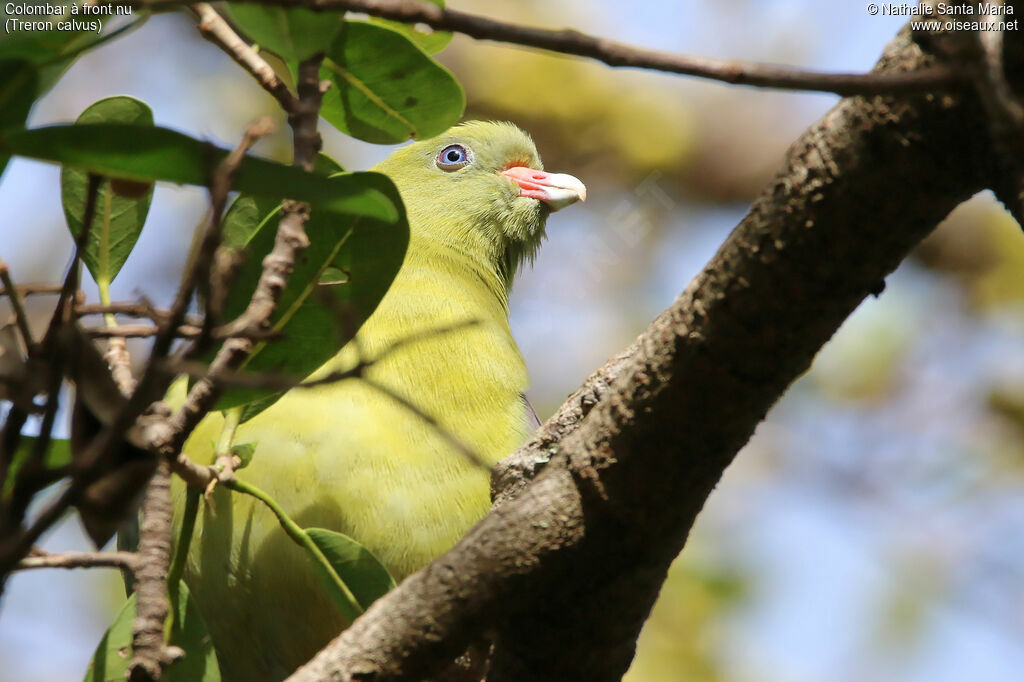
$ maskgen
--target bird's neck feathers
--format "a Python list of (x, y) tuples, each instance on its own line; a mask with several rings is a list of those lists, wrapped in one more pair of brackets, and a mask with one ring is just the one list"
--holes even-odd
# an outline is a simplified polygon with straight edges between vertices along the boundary
[(431, 210), (417, 210), (418, 202), (408, 202), (411, 232), (407, 264), (434, 269), (448, 276), (462, 274), (484, 284), (507, 310), (507, 301), (514, 277), (523, 264), (532, 261), (543, 236), (543, 229), (538, 227), (536, 214), (504, 212), (498, 204), (480, 206), (468, 211), (466, 206), (435, 207)]
[(410, 243), (403, 269), (395, 283), (400, 286), (405, 279), (412, 281), (425, 273), (429, 273), (440, 281), (450, 283), (449, 289), (455, 294), (466, 286), (476, 288), (483, 287), (497, 303), (504, 315), (508, 315), (508, 299), (510, 282), (496, 266), (494, 260), (487, 251), (489, 244), (478, 236), (440, 233), (433, 231), (421, 232), (413, 230), (410, 236)]

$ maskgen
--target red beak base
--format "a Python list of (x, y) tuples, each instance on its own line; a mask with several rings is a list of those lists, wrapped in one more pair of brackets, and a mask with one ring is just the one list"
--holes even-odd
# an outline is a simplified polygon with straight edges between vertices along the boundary
[(509, 178), (519, 186), (521, 197), (533, 198), (545, 202), (554, 212), (575, 202), (586, 200), (586, 187), (581, 181), (572, 175), (552, 173), (521, 166), (515, 166), (502, 171), (502, 175)]

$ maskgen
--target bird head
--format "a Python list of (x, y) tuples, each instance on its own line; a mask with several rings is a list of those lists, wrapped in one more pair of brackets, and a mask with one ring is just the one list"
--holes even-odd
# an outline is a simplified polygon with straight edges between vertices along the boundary
[(470, 257), (483, 257), (508, 286), (523, 261), (531, 260), (544, 236), (545, 221), (549, 213), (586, 198), (586, 189), (581, 181), (570, 175), (545, 172), (533, 141), (526, 133), (510, 123), (476, 121), (461, 124), (434, 138), (416, 142), (398, 150), (374, 169), (391, 176), (403, 198), (409, 215), (413, 240), (455, 250)]

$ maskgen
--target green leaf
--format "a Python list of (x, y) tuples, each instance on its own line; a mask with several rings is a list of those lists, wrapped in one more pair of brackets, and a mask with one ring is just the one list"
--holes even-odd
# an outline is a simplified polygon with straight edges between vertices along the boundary
[(258, 445), (258, 442), (252, 442), (232, 445), (232, 453), (239, 457), (240, 463), (237, 468), (240, 469), (246, 467), (251, 462), (256, 449)]
[[(222, 244), (239, 249), (243, 248), (257, 228), (273, 211), (279, 207), (281, 202), (274, 198), (266, 197), (256, 197), (240, 193), (231, 204), (225, 214), (222, 224)], [(318, 153), (315, 162), (314, 173), (324, 176), (330, 176), (344, 171), (340, 164), (324, 153)]]
[(331, 157), (321, 152), (317, 154), (314, 165), (314, 172), (320, 175), (327, 176), (331, 176), (335, 174), (344, 172), (344, 168), (335, 160)]
[[(0, 154), (15, 154), (86, 169), (95, 173), (128, 180), (160, 180), (207, 187), (218, 165), (227, 155), (229, 151), (165, 128), (112, 123), (102, 123), (88, 126), (60, 125), (21, 131), (0, 131)], [(405, 219), (396, 206), (397, 192), (390, 180), (377, 173), (352, 173), (329, 179), (300, 169), (253, 157), (244, 157), (232, 188), (249, 194), (306, 201), (323, 211), (364, 217), (391, 223)]]
[[(184, 581), (179, 583), (180, 595), (170, 643), (183, 649), (186, 655), (168, 667), (161, 678), (164, 682), (219, 682), (220, 676), (216, 655), (204, 623)], [(100, 641), (85, 677), (85, 682), (124, 682), (127, 678), (127, 671), (131, 658), (132, 624), (136, 614), (136, 595), (132, 594)]]
[[(278, 372), (297, 377), (305, 377), (335, 355), (355, 334), (360, 326), (376, 308), (401, 266), (408, 242), (408, 230), (403, 207), (402, 219), (391, 225), (371, 220), (341, 219), (336, 215), (312, 210), (305, 227), (311, 243), (291, 275), (271, 321), (273, 330), (282, 333), (284, 338), (258, 343), (243, 367), (249, 372)], [(266, 217), (257, 227), (245, 245), (246, 258), (224, 303), (224, 319), (232, 319), (243, 312), (262, 272), (262, 259), (273, 247), (280, 214), (279, 208)], [(248, 405), (241, 419), (247, 420), (274, 402), (281, 393), (262, 389), (234, 389), (226, 392), (215, 409), (222, 409), (259, 401), (257, 406)], [(383, 193), (388, 193), (396, 206), (401, 206), (400, 198), (390, 181), (379, 175), (367, 174)], [(247, 229), (239, 218), (232, 226), (233, 239)], [(348, 177), (342, 173), (327, 181), (336, 182)], [(210, 361), (215, 351), (211, 350), (206, 360)]]
[[(445, 31), (430, 31), (428, 26), (427, 31), (421, 30), (414, 24), (404, 23), (378, 17), (370, 17), (368, 22), (398, 31), (409, 38), (427, 53), (434, 54), (444, 49), (452, 39), (452, 33)], [(444, 0), (423, 0), (442, 8), (446, 5)]]
[[(0, 59), (0, 130), (23, 127), (36, 96), (38, 76), (36, 68), (29, 61), (17, 59)], [(2, 173), (9, 159), (9, 155), (0, 154), (0, 173)]]
[[(222, 224), (222, 245), (242, 249), (261, 223), (276, 209), (280, 206), (281, 202), (273, 197), (261, 197), (239, 194), (231, 204), (225, 214)], [(325, 177), (344, 172), (340, 164), (326, 154), (318, 153), (313, 172)]]
[(232, 3), (225, 7), (232, 21), (262, 48), (275, 53), (287, 62), (301, 61), (327, 49), (343, 20), (343, 13), (316, 12), (304, 9), (287, 9), (262, 5)]
[[(38, 437), (22, 434), (8, 469), (2, 493), (2, 499), (6, 500), (12, 492), (19, 472), (31, 456)], [(68, 466), (71, 462), (71, 454), (70, 441), (66, 439), (51, 438), (47, 450), (44, 454), (43, 465), (45, 469), (53, 470)]]
[[(98, 187), (95, 213), (83, 259), (94, 279), (103, 288), (110, 284), (123, 266), (141, 233), (152, 200), (153, 182), (142, 183), (104, 178)], [(88, 125), (100, 123), (121, 123), (143, 126), (153, 126), (153, 112), (146, 103), (131, 97), (117, 96), (100, 100), (89, 107), (79, 116), (76, 125)], [(88, 200), (89, 173), (79, 168), (63, 168), (61, 176), (61, 189), (64, 212), (71, 233), (76, 238), (81, 233), (86, 205)]]
[(258, 197), (240, 193), (231, 204), (225, 214), (222, 223), (222, 245), (241, 250), (266, 218), (281, 206), (280, 200), (272, 197)]
[(395, 587), (395, 581), (378, 559), (366, 548), (351, 538), (343, 534), (320, 528), (312, 528), (304, 530), (325, 556), (337, 573), (355, 596), (361, 607), (365, 610), (377, 599)]
[(29, 61), (17, 59), (2, 59), (0, 63), (0, 129), (19, 127), (23, 126), (35, 97), (36, 85), (38, 77), (36, 69)]
[(283, 394), (279, 392), (247, 402), (244, 407), (240, 419), (240, 423), (244, 423), (256, 416), (276, 402)]
[(355, 137), (372, 143), (393, 144), (412, 138), (429, 138), (441, 133), (459, 121), (465, 106), (464, 92), (455, 77), (401, 33), (368, 22), (346, 21), (329, 49), (320, 75), (334, 84), (324, 95), (321, 113), (335, 127)]
[[(107, 15), (71, 15), (68, 10), (70, 3), (49, 2), (60, 11), (53, 16), (37, 15), (11, 15), (6, 12), (7, 3), (0, 4), (0, 21), (6, 22), (9, 18), (26, 21), (50, 21), (54, 27), (48, 30), (24, 30), (13, 28), (0, 42), (0, 60), (15, 58), (30, 61), (38, 70), (39, 77), (36, 84), (36, 98), (48, 90), (81, 54), (141, 25), (149, 15), (145, 11), (134, 10), (139, 16), (133, 23), (101, 35), (97, 30), (111, 18)], [(72, 21), (79, 23), (72, 28), (66, 25)]]

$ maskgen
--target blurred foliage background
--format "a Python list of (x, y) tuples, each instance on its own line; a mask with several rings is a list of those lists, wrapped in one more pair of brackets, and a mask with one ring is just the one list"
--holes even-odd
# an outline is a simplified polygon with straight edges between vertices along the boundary
[[(958, 208), (891, 278), (883, 295), (865, 302), (768, 417), (710, 499), (643, 633), (628, 681), (781, 682), (864, 680), (1017, 680), (1024, 665), (1024, 449), (1024, 240), (1017, 225), (986, 192)], [(591, 200), (550, 220), (548, 243), (513, 293), (512, 324), (534, 379), (530, 396), (543, 418), (595, 368), (633, 339), (705, 263), (778, 167), (788, 143), (836, 101), (834, 96), (769, 92), (629, 70), (458, 37), (439, 55), (467, 89), (467, 118), (511, 119), (534, 135), (549, 170), (572, 172), (588, 184)], [(601, 0), (543, 3), (538, 0), (458, 1), (456, 7), (526, 24), (565, 26), (654, 48), (846, 71), (866, 70), (902, 23), (899, 17), (868, 16), (861, 2), (819, 3), (808, 0), (655, 0), (637, 5)], [(186, 17), (167, 15), (80, 59), (30, 114), (30, 126), (73, 121), (86, 106), (104, 96), (129, 93), (151, 104), (158, 123), (232, 146), (248, 123), (264, 113), (281, 118), (272, 101), (222, 53), (202, 40)], [(37, 572), (15, 575), (0, 612), (0, 680), (39, 682), (79, 678), (123, 594), (113, 571)], [(51, 281), (61, 276), (71, 247), (59, 202), (58, 168), (15, 159), (0, 184), (0, 248), (17, 282)], [(113, 288), (115, 298), (168, 301), (207, 198), (198, 190), (158, 186), (146, 231)], [(325, 130), (325, 149), (349, 169), (367, 168), (390, 151)], [(44, 543), (52, 551), (86, 547), (73, 518)], [(256, 151), (284, 160), (289, 145), (284, 125)], [(44, 317), (46, 300), (32, 300), (33, 311)]]

